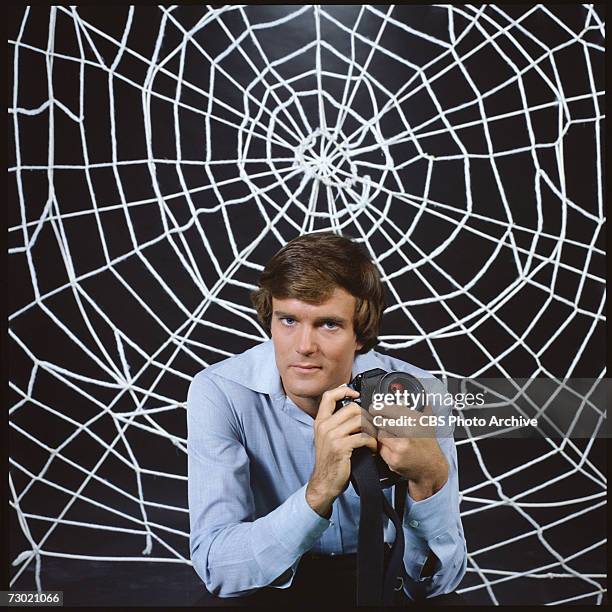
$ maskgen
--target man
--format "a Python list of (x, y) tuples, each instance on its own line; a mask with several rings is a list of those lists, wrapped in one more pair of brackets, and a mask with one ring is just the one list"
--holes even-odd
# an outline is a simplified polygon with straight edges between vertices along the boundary
[[(355, 559), (360, 501), (349, 480), (351, 451), (364, 446), (379, 454), (391, 469), (408, 479), (403, 528), (406, 540), (404, 594), (407, 601), (453, 592), (466, 570), (466, 548), (459, 512), (456, 451), (453, 438), (379, 436), (365, 409), (353, 403), (335, 412), (336, 402), (346, 396), (356, 398), (359, 394), (345, 386), (356, 374), (374, 368), (405, 371), (436, 388), (443, 385), (428, 373), (409, 364), (371, 350), (376, 343), (384, 308), (384, 292), (376, 267), (354, 241), (331, 233), (316, 233), (299, 237), (285, 245), (267, 264), (252, 299), (260, 318), (271, 334), (271, 340), (205, 369), (194, 378), (188, 393), (188, 428), (190, 544), (192, 562), (216, 606), (226, 598), (247, 603), (328, 603), (331, 596), (348, 606), (355, 602)], [(393, 525), (387, 526), (386, 541), (393, 541)]]

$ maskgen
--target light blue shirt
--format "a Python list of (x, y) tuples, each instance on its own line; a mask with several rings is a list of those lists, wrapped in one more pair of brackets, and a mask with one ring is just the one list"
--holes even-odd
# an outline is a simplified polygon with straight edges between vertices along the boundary
[[(305, 490), (314, 466), (315, 455), (312, 417), (296, 406), (284, 393), (275, 359), (273, 342), (269, 340), (245, 352), (215, 364), (197, 374), (190, 385), (187, 404), (188, 430), (188, 487), (190, 526), (190, 552), (194, 568), (210, 592), (220, 597), (246, 596), (265, 586), (290, 587), (302, 555), (308, 551), (326, 555), (356, 553), (358, 539), (359, 499), (351, 484), (334, 502), (330, 520), (321, 517), (306, 503)], [(448, 461), (449, 475), (446, 484), (432, 496), (415, 502), (408, 493), (403, 522), (406, 543), (404, 561), (408, 580), (404, 587), (409, 597), (437, 595), (453, 591), (465, 574), (467, 555), (459, 508), (456, 447), (452, 437), (441, 437), (437, 440)], [(427, 392), (444, 392), (443, 384), (427, 372), (400, 360), (372, 351), (354, 359), (353, 375), (374, 368), (406, 371), (420, 379)], [(423, 579), (420, 575), (431, 549), (438, 559), (433, 575)], [(392, 542), (395, 534), (393, 524), (386, 520), (385, 541)], [(392, 501), (392, 488), (384, 492)]]

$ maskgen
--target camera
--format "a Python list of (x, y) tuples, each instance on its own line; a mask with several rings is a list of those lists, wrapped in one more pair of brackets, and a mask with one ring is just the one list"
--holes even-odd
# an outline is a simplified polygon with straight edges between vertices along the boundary
[[(383, 397), (388, 394), (399, 395), (406, 395), (412, 398), (425, 398), (425, 391), (420, 382), (413, 376), (405, 372), (395, 371), (387, 372), (381, 369), (377, 368), (366, 371), (355, 376), (347, 386), (359, 392), (361, 397), (355, 399), (346, 397), (336, 403), (336, 410), (340, 409), (350, 403), (354, 402), (366, 409), (371, 405), (374, 397)], [(381, 488), (387, 488), (402, 480), (401, 476), (391, 470), (381, 457), (377, 453), (375, 460), (380, 480)], [(422, 412), (424, 408), (423, 402), (414, 401), (413, 409)], [(354, 453), (358, 451), (369, 452), (366, 448), (355, 449)]]

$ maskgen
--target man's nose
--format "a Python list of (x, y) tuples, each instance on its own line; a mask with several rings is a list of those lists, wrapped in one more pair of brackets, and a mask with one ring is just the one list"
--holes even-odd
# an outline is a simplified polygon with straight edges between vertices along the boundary
[(314, 336), (313, 331), (309, 325), (303, 325), (298, 339), (297, 352), (301, 354), (310, 354), (316, 351), (316, 342)]

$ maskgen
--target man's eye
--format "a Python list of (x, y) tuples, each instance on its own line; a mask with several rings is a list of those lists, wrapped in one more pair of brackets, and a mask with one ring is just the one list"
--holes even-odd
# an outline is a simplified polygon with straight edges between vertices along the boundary
[(338, 326), (338, 324), (332, 321), (327, 321), (323, 324), (326, 328), (327, 329), (336, 329)]
[(281, 319), (280, 319), (283, 323), (285, 325), (290, 326), (294, 324), (295, 322), (295, 320), (289, 317), (281, 317)]

